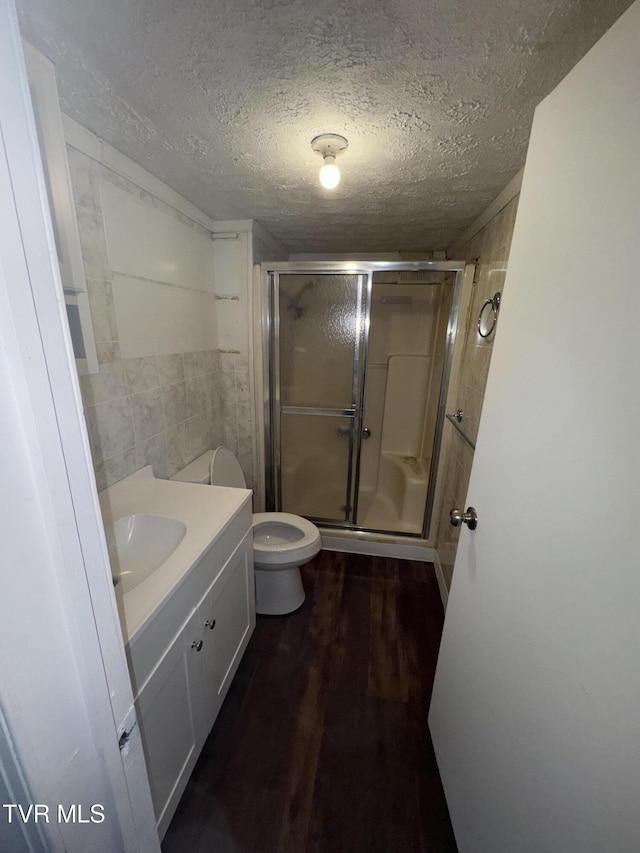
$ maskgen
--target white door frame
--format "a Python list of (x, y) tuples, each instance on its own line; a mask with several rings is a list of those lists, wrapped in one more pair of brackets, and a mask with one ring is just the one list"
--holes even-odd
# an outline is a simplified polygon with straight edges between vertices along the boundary
[[(65, 316), (65, 308), (14, 2), (0, 0), (0, 441), (3, 562), (3, 589), (0, 605), (0, 706), (5, 734), (31, 801), (49, 806), (49, 822), (41, 820), (37, 828), (49, 849), (159, 851), (159, 846), (108, 561), (78, 383)], [(104, 822), (85, 824), (57, 822), (57, 807), (76, 803), (87, 809), (93, 804), (103, 805)], [(124, 731), (131, 732), (128, 744), (121, 753), (118, 741)], [(0, 814), (0, 826), (7, 830), (7, 809)]]

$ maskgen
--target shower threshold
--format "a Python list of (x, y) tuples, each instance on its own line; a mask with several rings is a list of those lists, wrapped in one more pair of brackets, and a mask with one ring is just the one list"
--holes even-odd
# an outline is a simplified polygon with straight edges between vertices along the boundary
[(392, 558), (433, 562), (437, 559), (435, 550), (429, 541), (412, 535), (393, 534), (382, 531), (372, 531), (357, 529), (340, 529), (323, 527), (320, 523), (319, 528), (321, 533), (324, 549), (326, 550)]

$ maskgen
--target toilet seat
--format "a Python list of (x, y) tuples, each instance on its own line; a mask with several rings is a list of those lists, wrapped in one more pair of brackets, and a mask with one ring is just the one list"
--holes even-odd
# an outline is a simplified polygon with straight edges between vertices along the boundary
[(288, 563), (286, 557), (291, 553), (291, 565), (298, 565), (309, 560), (317, 554), (321, 548), (321, 537), (317, 527), (310, 521), (294, 514), (279, 512), (268, 512), (253, 514), (254, 554), (255, 565), (264, 569), (286, 567)]

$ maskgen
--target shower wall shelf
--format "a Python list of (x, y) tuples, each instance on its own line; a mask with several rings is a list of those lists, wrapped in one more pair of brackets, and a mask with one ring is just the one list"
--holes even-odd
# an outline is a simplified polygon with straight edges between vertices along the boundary
[(462, 413), (460, 409), (454, 414), (446, 413), (446, 418), (454, 427), (468, 445), (475, 451), (475, 443), (465, 432), (461, 424), (462, 418)]

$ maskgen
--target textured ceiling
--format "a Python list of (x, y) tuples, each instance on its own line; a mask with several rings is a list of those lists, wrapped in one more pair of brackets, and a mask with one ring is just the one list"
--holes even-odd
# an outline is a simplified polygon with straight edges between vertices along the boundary
[[(292, 251), (363, 252), (444, 248), (454, 240), (522, 167), (534, 108), (630, 4), (630, 0), (336, 0), (317, 3), (310, 0), (18, 0), (24, 36), (56, 62), (63, 110), (159, 177), (216, 219), (256, 218)], [(316, 179), (321, 160), (310, 148), (311, 137), (326, 131), (346, 135), (350, 149), (338, 160), (344, 178), (336, 191), (323, 190)]]

